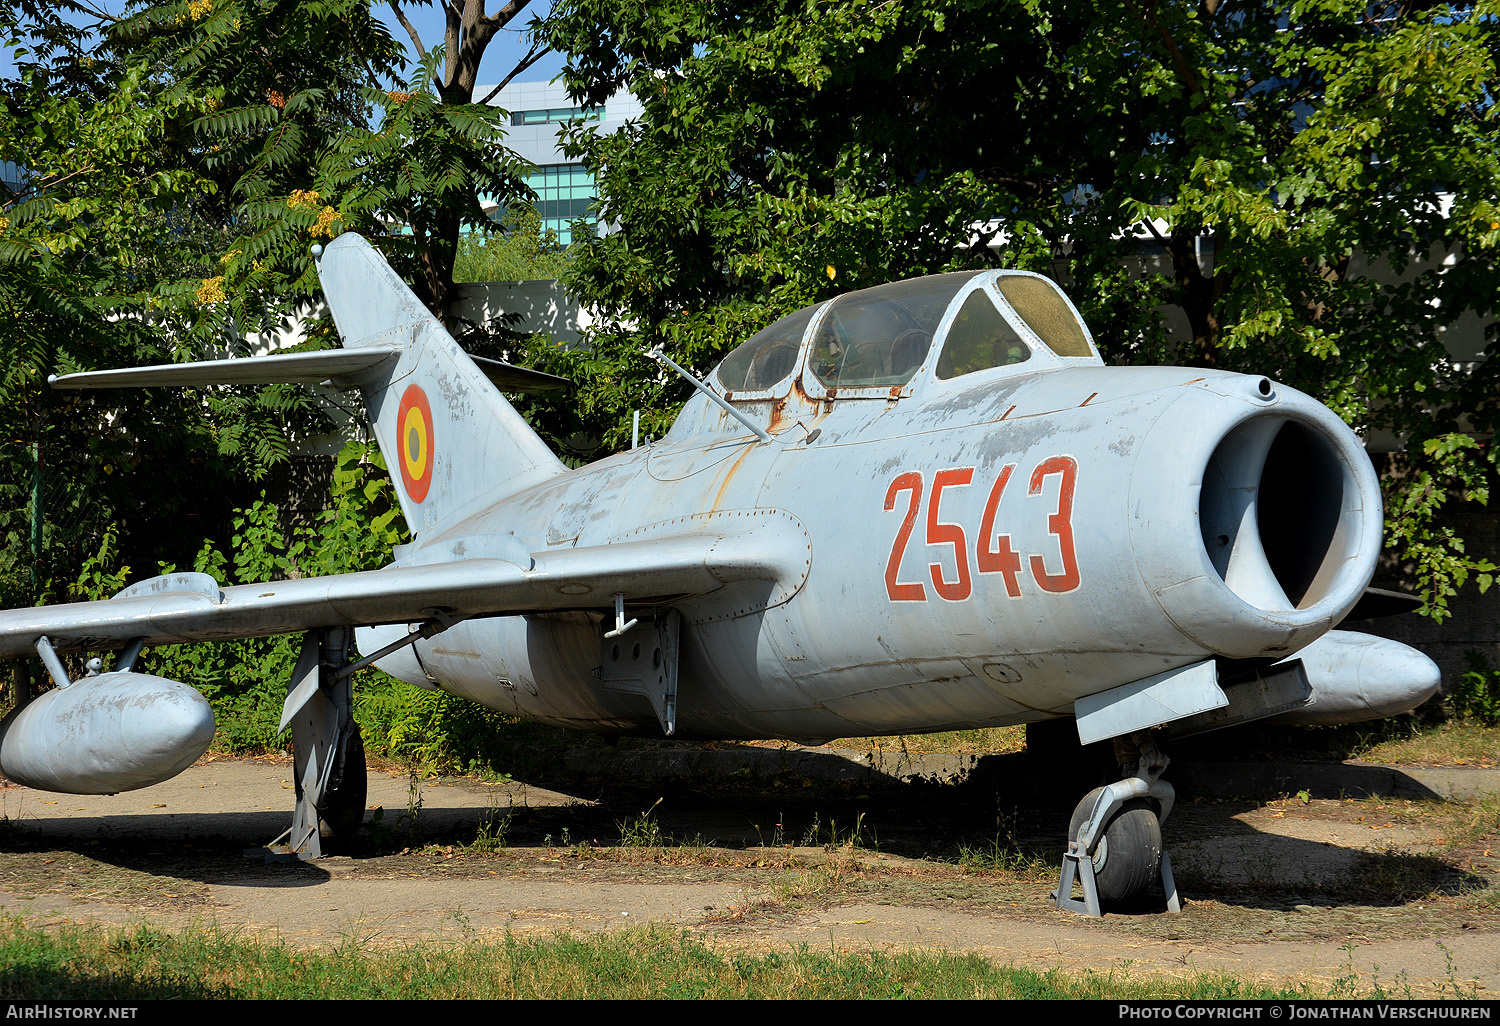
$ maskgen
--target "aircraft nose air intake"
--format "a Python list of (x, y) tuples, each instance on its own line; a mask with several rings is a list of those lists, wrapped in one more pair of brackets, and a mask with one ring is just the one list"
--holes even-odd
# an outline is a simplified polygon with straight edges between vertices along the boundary
[[(1133, 524), (1142, 575), (1175, 626), (1210, 652), (1235, 659), (1279, 655), (1307, 644), (1341, 621), (1368, 585), (1380, 549), (1383, 520), (1377, 481), (1360, 440), (1328, 410), (1302, 394), (1252, 378), (1230, 395), (1207, 388), (1187, 402), (1177, 404), (1152, 433), (1156, 445), (1174, 443), (1183, 487), (1162, 491), (1160, 501), (1190, 507), (1198, 528), (1179, 518), (1181, 509), (1153, 519), (1158, 530), (1175, 521), (1181, 531), (1175, 568), (1164, 565), (1161, 544), (1141, 545), (1141, 531)], [(1181, 415), (1192, 417), (1196, 429), (1183, 433)]]
[(1235, 595), (1255, 608), (1280, 612), (1306, 608), (1327, 597), (1340, 584), (1340, 572), (1352, 554), (1348, 546), (1360, 535), (1358, 521), (1364, 510), (1345, 508), (1345, 494), (1359, 486), (1329, 437), (1303, 424), (1272, 415), (1250, 420), (1229, 431), (1214, 451), (1205, 470), (1200, 492), (1199, 521), (1203, 543), (1213, 567)]

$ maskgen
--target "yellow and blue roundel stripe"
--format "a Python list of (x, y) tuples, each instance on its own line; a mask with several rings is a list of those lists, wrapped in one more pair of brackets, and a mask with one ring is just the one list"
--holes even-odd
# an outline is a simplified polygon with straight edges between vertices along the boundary
[(400, 473), (406, 491), (412, 502), (421, 503), (425, 498), (431, 485), (434, 453), (433, 424), (429, 401), (422, 388), (414, 384), (406, 389), (399, 404), (397, 422), (399, 435), (398, 442)]

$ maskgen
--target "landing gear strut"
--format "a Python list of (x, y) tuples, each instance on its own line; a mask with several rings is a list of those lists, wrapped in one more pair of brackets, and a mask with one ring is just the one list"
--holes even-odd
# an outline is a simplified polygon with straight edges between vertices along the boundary
[[(1161, 776), (1169, 761), (1146, 732), (1115, 740), (1123, 780), (1090, 791), (1077, 806), (1070, 820), (1068, 848), (1064, 855), (1059, 887), (1051, 896), (1059, 909), (1096, 917), (1102, 916), (1102, 904), (1127, 902), (1143, 895), (1160, 876), (1169, 912), (1181, 911), (1168, 854), (1163, 850), (1160, 827), (1169, 814), (1176, 792)], [(1072, 897), (1075, 880), (1082, 886), (1082, 898)]]
[(349, 631), (344, 628), (330, 628), (307, 633), (289, 685), (281, 726), (292, 730), (297, 801), (291, 827), (269, 846), (271, 856), (309, 860), (322, 858), (322, 834), (325, 829), (331, 839), (348, 840), (363, 822), (367, 792), (366, 768), (362, 740), (352, 714), (352, 675), (347, 670)]

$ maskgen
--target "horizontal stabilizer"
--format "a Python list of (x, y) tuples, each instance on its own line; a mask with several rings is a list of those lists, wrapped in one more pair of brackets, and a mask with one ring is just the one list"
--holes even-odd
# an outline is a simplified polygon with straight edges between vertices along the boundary
[(49, 384), (56, 389), (151, 387), (198, 387), (229, 384), (318, 383), (330, 379), (360, 374), (397, 358), (401, 350), (395, 347), (370, 347), (359, 350), (333, 350), (232, 359), (212, 360), (75, 373), (49, 378)]
[[(93, 389), (147, 387), (196, 387), (284, 383), (318, 384), (326, 381), (359, 377), (396, 360), (402, 350), (393, 346), (371, 346), (359, 349), (343, 349), (231, 359), (212, 360), (84, 372), (49, 377), (49, 384), (56, 389)], [(501, 391), (531, 393), (562, 389), (570, 383), (564, 378), (482, 357), (470, 357)]]
[(566, 378), (471, 354), (470, 358), (496, 387), (503, 392), (531, 394), (559, 390), (567, 387), (572, 383)]

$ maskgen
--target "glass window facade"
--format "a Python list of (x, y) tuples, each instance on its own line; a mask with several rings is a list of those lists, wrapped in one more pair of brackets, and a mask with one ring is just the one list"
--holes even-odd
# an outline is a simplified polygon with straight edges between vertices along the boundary
[(559, 242), (565, 246), (571, 243), (571, 227), (576, 220), (590, 216), (590, 209), (596, 195), (593, 178), (583, 167), (576, 165), (550, 165), (536, 168), (535, 172), (527, 177), (526, 183), (537, 195), (535, 206), (540, 216), (543, 230), (551, 229), (557, 232)]
[(553, 108), (513, 111), (511, 115), (513, 126), (520, 126), (551, 123), (562, 123), (573, 119), (590, 120), (602, 120), (603, 108), (557, 107)]

